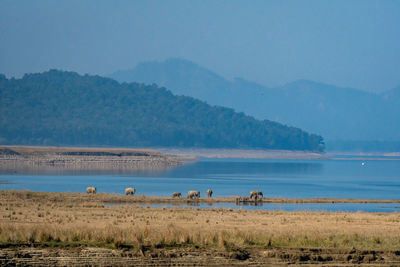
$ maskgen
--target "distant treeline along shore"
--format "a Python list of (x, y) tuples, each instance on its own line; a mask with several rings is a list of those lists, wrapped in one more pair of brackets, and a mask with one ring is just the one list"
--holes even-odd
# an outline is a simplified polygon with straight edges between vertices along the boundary
[(0, 144), (17, 145), (87, 145), (149, 147), (199, 147), (222, 148), (251, 148), (324, 151), (324, 142), (321, 136), (310, 134), (300, 129), (283, 125), (269, 120), (258, 120), (229, 108), (213, 106), (190, 97), (176, 96), (166, 89), (137, 83), (120, 83), (112, 79), (98, 76), (82, 75), (72, 72), (52, 70), (43, 73), (29, 74), (20, 79), (7, 79), (4, 75), (0, 75)]

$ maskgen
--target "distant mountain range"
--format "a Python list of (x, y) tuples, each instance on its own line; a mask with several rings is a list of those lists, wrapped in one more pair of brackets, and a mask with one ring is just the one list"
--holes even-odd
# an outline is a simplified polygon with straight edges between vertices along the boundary
[(0, 75), (0, 144), (59, 145), (121, 146), (152, 147), (199, 147), (222, 148), (254, 148), (323, 151), (324, 147), (322, 136), (309, 134), (297, 128), (287, 126), (267, 120), (257, 120), (242, 113), (238, 113), (228, 108), (212, 106), (190, 97), (173, 95), (170, 91), (156, 86), (136, 83), (119, 83), (112, 79), (98, 76), (80, 75), (76, 73), (53, 70), (43, 73), (27, 74), (21, 79), (7, 79), (4, 75)]
[(305, 80), (296, 81), (277, 88), (271, 88), (239, 78), (232, 81), (227, 80), (217, 74), (190, 61), (178, 59), (170, 59), (162, 62), (149, 62), (138, 64), (134, 69), (115, 72), (109, 76), (121, 82), (140, 82), (150, 84), (154, 83), (167, 88), (175, 94), (194, 97), (213, 105), (219, 105), (229, 107), (262, 120), (266, 119), (301, 128), (324, 136), (328, 144), (343, 146), (345, 142), (348, 147), (352, 140), (356, 144), (372, 142), (376, 145), (380, 143), (390, 146), (393, 142), (400, 141), (400, 87), (388, 91), (381, 94), (375, 94), (351, 88), (342, 88), (331, 85)]

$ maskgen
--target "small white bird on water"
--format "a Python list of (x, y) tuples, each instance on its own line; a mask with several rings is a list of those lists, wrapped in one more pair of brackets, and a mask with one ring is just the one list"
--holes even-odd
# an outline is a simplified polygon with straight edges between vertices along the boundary
[(362, 162), (361, 165), (364, 166), (365, 164), (365, 162)]

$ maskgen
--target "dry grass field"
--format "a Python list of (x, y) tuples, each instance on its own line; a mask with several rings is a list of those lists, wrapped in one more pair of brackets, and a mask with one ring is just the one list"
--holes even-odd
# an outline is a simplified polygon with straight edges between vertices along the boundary
[[(24, 191), (0, 191), (0, 243), (2, 248), (0, 258), (4, 263), (17, 262), (18, 257), (24, 254), (14, 252), (28, 247), (33, 254), (35, 250), (48, 251), (42, 255), (50, 255), (55, 251), (73, 254), (75, 259), (85, 250), (90, 249), (117, 251), (118, 255), (115, 259), (130, 259), (132, 264), (147, 264), (154, 260), (162, 260), (169, 259), (169, 264), (180, 260), (184, 263), (201, 263), (205, 256), (220, 260), (214, 264), (248, 263), (272, 263), (276, 264), (301, 263), (347, 264), (352, 263), (375, 264), (400, 264), (400, 213), (370, 213), (296, 212), (249, 210), (182, 208), (148, 208), (138, 204), (155, 201), (158, 199), (105, 194), (92, 195), (65, 193), (44, 193)], [(108, 207), (105, 203), (113, 199), (128, 199), (128, 205)], [(120, 265), (116, 261), (111, 264)]]

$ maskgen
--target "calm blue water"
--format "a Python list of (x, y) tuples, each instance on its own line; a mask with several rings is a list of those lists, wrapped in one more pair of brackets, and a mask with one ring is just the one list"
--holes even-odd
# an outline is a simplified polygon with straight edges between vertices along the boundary
[[(203, 159), (177, 168), (159, 172), (106, 175), (98, 174), (83, 175), (73, 174), (51, 175), (0, 174), (0, 189), (26, 189), (36, 191), (63, 192), (84, 192), (87, 186), (96, 186), (99, 192), (122, 193), (125, 187), (132, 186), (136, 188), (138, 194), (161, 196), (170, 196), (172, 192), (178, 191), (184, 194), (189, 190), (200, 190), (203, 197), (207, 188), (212, 188), (215, 196), (226, 196), (247, 195), (250, 190), (260, 190), (268, 197), (299, 198), (335, 198), (400, 199), (400, 161), (392, 160), (325, 160), (251, 159)], [(330, 211), (334, 208), (326, 206)]]
[[(153, 207), (160, 208), (165, 207), (198, 208), (207, 209), (222, 208), (226, 209), (231, 208), (231, 209), (268, 210), (295, 211), (319, 211), (342, 212), (356, 212), (360, 211), (367, 212), (400, 212), (400, 203), (306, 203), (300, 204), (294, 203), (292, 204), (271, 203), (263, 203), (256, 205), (237, 205), (234, 203), (215, 203), (211, 204), (203, 203), (192, 204), (191, 205), (185, 204), (174, 205), (168, 204), (161, 204), (141, 205), (144, 207), (148, 206)], [(111, 206), (124, 206), (120, 204), (115, 205), (108, 205)]]

